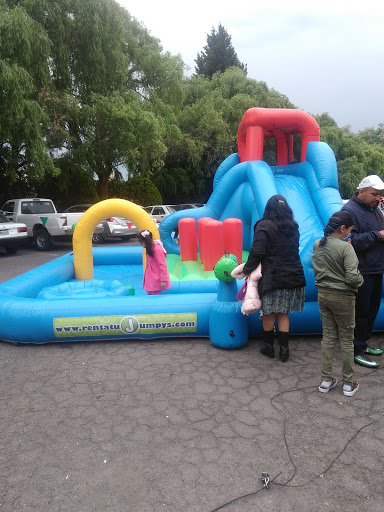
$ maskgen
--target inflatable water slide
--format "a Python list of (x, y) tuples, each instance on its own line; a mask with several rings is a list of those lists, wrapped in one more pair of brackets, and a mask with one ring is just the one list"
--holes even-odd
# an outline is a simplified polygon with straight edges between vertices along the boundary
[[(313, 334), (322, 332), (311, 258), (314, 241), (322, 236), (324, 227), (331, 215), (342, 207), (342, 200), (338, 190), (337, 168), (334, 153), (328, 145), (320, 141), (319, 126), (310, 115), (300, 110), (252, 108), (245, 113), (238, 130), (238, 152), (228, 157), (216, 171), (212, 195), (204, 207), (176, 212), (165, 218), (158, 228), (144, 210), (128, 201), (117, 199), (103, 201), (86, 211), (75, 228), (73, 252), (14, 279), (0, 285), (0, 339), (12, 342), (31, 343), (125, 339), (142, 339), (193, 336), (209, 337), (214, 345), (224, 348), (234, 348), (244, 345), (248, 338), (262, 334), (258, 313), (248, 316), (241, 315), (241, 304), (235, 299), (240, 282), (223, 282), (215, 276), (214, 267), (225, 251), (236, 255), (238, 262), (245, 261), (252, 243), (254, 223), (262, 217), (266, 203), (271, 196), (278, 193), (284, 195), (292, 209), (300, 230), (300, 255), (307, 280), (305, 310), (291, 315), (291, 332), (295, 334)], [(155, 239), (160, 238), (168, 254), (167, 263), (173, 287), (159, 296), (146, 296), (141, 288), (143, 272), (143, 255), (140, 247), (92, 247), (93, 228), (104, 218), (113, 215), (129, 218), (138, 228), (151, 230)], [(270, 138), (276, 140), (276, 165), (270, 166), (263, 159), (265, 140)], [(301, 139), (300, 158), (295, 162), (293, 147)], [(176, 243), (172, 234), (179, 227), (180, 244)]]

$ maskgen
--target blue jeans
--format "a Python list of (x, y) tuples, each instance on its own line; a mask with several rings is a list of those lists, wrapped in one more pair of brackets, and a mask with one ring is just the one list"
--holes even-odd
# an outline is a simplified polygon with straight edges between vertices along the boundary
[(364, 279), (363, 285), (359, 288), (356, 300), (356, 322), (354, 334), (354, 349), (355, 355), (361, 355), (367, 347), (367, 341), (370, 338), (374, 323), (380, 307), (382, 292), (382, 284), (383, 274), (369, 274), (363, 275)]

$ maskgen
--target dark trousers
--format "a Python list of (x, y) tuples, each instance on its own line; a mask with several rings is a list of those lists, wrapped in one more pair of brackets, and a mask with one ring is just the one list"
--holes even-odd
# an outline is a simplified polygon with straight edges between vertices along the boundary
[(382, 292), (382, 286), (383, 274), (370, 274), (368, 275), (363, 275), (364, 279), (363, 285), (359, 288), (356, 300), (355, 319), (356, 321), (354, 335), (354, 349), (355, 355), (362, 354), (367, 347), (367, 340), (370, 338), (374, 322), (380, 307)]

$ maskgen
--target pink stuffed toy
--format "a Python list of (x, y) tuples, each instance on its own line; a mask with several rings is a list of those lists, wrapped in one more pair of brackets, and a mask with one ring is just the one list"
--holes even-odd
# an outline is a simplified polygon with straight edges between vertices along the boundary
[(262, 277), (261, 268), (261, 264), (248, 276), (243, 273), (243, 269), (245, 264), (243, 263), (234, 269), (231, 273), (232, 277), (236, 279), (242, 279), (245, 277), (247, 277), (246, 284), (247, 282), (247, 286), (241, 310), (242, 314), (247, 315), (260, 311), (262, 304), (258, 291), (258, 280)]

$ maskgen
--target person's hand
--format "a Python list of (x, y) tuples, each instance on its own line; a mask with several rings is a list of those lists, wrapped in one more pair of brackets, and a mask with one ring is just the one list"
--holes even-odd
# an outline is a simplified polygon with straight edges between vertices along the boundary
[(381, 241), (383, 241), (384, 239), (384, 230), (380, 230), (382, 231), (379, 231), (379, 233), (381, 237)]
[(161, 289), (165, 289), (166, 285), (166, 281), (161, 281)]
[(347, 243), (351, 244), (352, 246), (352, 240), (350, 237), (347, 241)]

